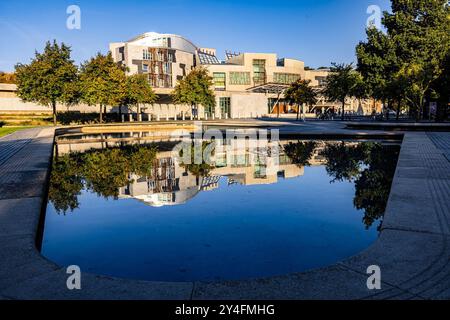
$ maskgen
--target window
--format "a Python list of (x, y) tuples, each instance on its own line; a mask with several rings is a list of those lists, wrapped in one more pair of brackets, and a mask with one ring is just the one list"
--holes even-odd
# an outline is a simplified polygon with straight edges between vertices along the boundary
[(142, 68), (143, 72), (148, 72), (148, 69), (149, 65), (145, 63), (142, 65)]
[(151, 57), (150, 53), (148, 49), (144, 49), (143, 52), (143, 60), (150, 60), (151, 58)]
[(254, 60), (253, 61), (253, 73), (254, 81), (255, 85), (262, 84), (264, 84), (266, 81), (266, 77), (265, 60), (260, 59), (256, 59)]
[(275, 83), (286, 84), (290, 84), (297, 81), (297, 80), (301, 78), (302, 77), (298, 74), (282, 73), (274, 73), (274, 81)]
[(217, 58), (216, 56), (212, 55), (202, 52), (198, 52), (198, 57), (201, 65), (207, 65), (220, 64), (220, 62)]
[(167, 74), (171, 74), (171, 63), (166, 62), (166, 64), (165, 62), (163, 66), (164, 70), (164, 73)]
[(208, 118), (212, 118), (213, 113), (215, 113), (214, 110), (213, 106), (209, 105), (205, 105), (207, 106), (204, 106), (204, 112), (206, 116), (207, 114)]
[(222, 118), (229, 117), (231, 116), (230, 108), (231, 106), (231, 98), (229, 97), (220, 97), (219, 100), (219, 104)]
[(230, 72), (230, 77), (229, 84), (232, 85), (249, 85), (251, 84), (250, 77), (250, 73), (248, 72)]
[(226, 74), (221, 72), (214, 72), (213, 75), (213, 79), (214, 85), (216, 90), (225, 90), (226, 88)]
[(174, 55), (171, 51), (168, 55), (168, 60), (169, 62), (173, 62), (174, 60)]

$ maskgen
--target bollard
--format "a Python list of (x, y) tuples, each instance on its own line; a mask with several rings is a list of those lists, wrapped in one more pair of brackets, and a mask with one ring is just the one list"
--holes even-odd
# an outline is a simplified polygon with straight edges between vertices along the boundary
[(130, 112), (129, 117), (129, 122), (133, 122), (133, 116)]
[(170, 115), (166, 114), (166, 121), (169, 121), (169, 116)]
[(122, 122), (125, 122), (125, 116), (123, 113), (121, 116)]
[(193, 119), (193, 115), (191, 113), (190, 118), (191, 122)]
[(157, 121), (160, 121), (160, 115), (158, 113), (157, 117)]
[(182, 121), (185, 121), (185, 114), (186, 113), (182, 112)]
[(205, 113), (204, 115), (204, 119), (207, 120), (208, 120), (208, 114)]
[(149, 112), (148, 117), (148, 121), (151, 122), (152, 120), (152, 116)]

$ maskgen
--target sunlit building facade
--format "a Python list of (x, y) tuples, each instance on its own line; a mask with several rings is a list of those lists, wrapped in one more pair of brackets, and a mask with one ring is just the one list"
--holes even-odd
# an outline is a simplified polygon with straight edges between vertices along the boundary
[[(203, 118), (251, 118), (281, 114), (292, 114), (297, 112), (296, 106), (292, 106), (285, 102), (283, 98), (284, 90), (293, 82), (299, 79), (311, 80), (311, 85), (319, 89), (324, 85), (329, 70), (323, 69), (315, 70), (305, 69), (305, 62), (294, 59), (281, 58), (272, 53), (247, 53), (225, 52), (225, 60), (220, 60), (215, 49), (198, 47), (189, 40), (178, 35), (149, 32), (136, 37), (126, 42), (110, 43), (110, 49), (115, 61), (121, 63), (126, 66), (129, 74), (146, 74), (151, 84), (161, 99), (155, 104), (144, 108), (144, 112), (160, 117), (173, 118), (191, 115), (191, 106), (180, 106), (173, 103), (169, 97), (177, 82), (187, 75), (195, 66), (202, 66), (206, 68), (213, 79), (216, 102), (216, 106), (201, 106), (197, 113)], [(371, 112), (372, 106), (368, 101), (359, 101), (355, 99), (349, 99), (345, 111), (366, 114)], [(331, 109), (338, 111), (341, 107), (339, 103), (328, 101), (322, 97), (316, 106), (307, 109), (306, 113), (324, 112)]]

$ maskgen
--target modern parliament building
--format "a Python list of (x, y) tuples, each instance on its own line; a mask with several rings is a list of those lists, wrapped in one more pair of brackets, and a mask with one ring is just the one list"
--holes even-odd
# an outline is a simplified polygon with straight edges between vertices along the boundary
[[(245, 53), (225, 52), (226, 60), (220, 61), (217, 57), (215, 49), (199, 47), (184, 37), (172, 34), (162, 34), (151, 32), (136, 37), (126, 42), (110, 43), (110, 50), (115, 61), (127, 66), (129, 74), (146, 74), (150, 83), (160, 98), (156, 104), (146, 106), (144, 112), (151, 115), (174, 118), (182, 114), (190, 115), (192, 106), (183, 106), (175, 105), (169, 96), (179, 80), (183, 79), (195, 66), (203, 66), (208, 70), (213, 80), (216, 99), (216, 106), (201, 106), (198, 112), (201, 117), (216, 118), (252, 118), (276, 114), (296, 113), (296, 109), (283, 101), (283, 92), (290, 84), (298, 79), (304, 79), (311, 80), (311, 85), (318, 88), (322, 86), (329, 72), (325, 69), (313, 70), (305, 70), (305, 65), (303, 61), (292, 59), (278, 58), (276, 54), (266, 53)], [(345, 110), (362, 114), (371, 114), (373, 106), (370, 101), (359, 101), (355, 99), (348, 99)], [(327, 101), (321, 97), (317, 105), (306, 111), (312, 113), (333, 109), (337, 112), (342, 108), (338, 103)]]

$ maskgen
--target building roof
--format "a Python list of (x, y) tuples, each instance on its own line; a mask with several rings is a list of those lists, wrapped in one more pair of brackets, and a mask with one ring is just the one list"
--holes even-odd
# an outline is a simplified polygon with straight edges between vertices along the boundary
[(154, 32), (147, 32), (142, 34), (127, 41), (129, 43), (142, 46), (155, 47), (164, 47), (163, 43), (158, 41), (164, 38), (169, 38), (172, 40), (170, 46), (171, 48), (186, 51), (191, 53), (195, 53), (197, 49), (196, 45), (186, 38), (182, 36), (174, 34), (162, 34)]
[(256, 93), (265, 93), (280, 94), (284, 92), (288, 87), (289, 89), (289, 84), (275, 83), (266, 83), (261, 85), (260, 85), (249, 88), (246, 90), (248, 91)]
[(200, 64), (205, 65), (212, 65), (221, 64), (221, 63), (216, 56), (199, 51), (198, 54)]

